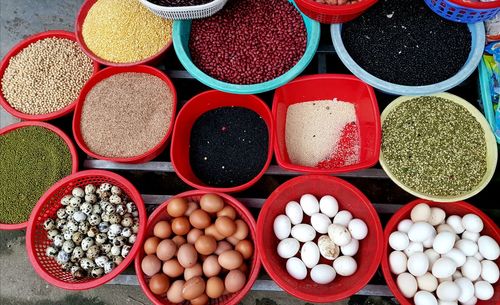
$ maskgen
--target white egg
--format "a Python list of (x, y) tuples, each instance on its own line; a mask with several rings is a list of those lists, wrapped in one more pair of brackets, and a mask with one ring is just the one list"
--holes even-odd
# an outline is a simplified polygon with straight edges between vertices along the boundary
[(351, 237), (358, 240), (362, 240), (366, 237), (368, 233), (368, 229), (366, 223), (362, 220), (356, 218), (351, 220), (348, 224), (348, 228), (351, 234)]
[(462, 273), (458, 270), (456, 270), (452, 276), (452, 280), (457, 280), (455, 279), (461, 278), (463, 277)]
[(475, 290), (475, 297), (480, 300), (489, 300), (493, 297), (494, 293), (494, 289), (492, 285), (489, 283), (485, 281), (479, 281), (474, 284)]
[(474, 296), (474, 287), (473, 283), (469, 279), (465, 277), (462, 277), (457, 279), (456, 278), (455, 282), (458, 286), (460, 289), (460, 294), (457, 300), (463, 303), (470, 299)]
[(413, 221), (412, 221), (409, 219), (403, 219), (398, 225), (397, 230), (401, 232), (408, 233), (408, 232), (410, 228), (412, 224), (413, 226)]
[(310, 241), (305, 243), (304, 243), (301, 249), (301, 258), (307, 268), (312, 268), (318, 264), (320, 258), (320, 254), (318, 246), (314, 242)]
[(461, 236), (462, 239), (467, 239), (473, 241), (473, 242), (477, 242), (480, 236), (480, 234), (476, 232), (464, 231)]
[(399, 251), (394, 251), (390, 253), (389, 258), (389, 264), (391, 272), (398, 275), (406, 271), (407, 269), (407, 258), (406, 256), (403, 252)]
[(435, 234), (435, 229), (429, 223), (425, 222), (415, 222), (411, 227), (408, 233), (408, 238), (409, 236), (410, 241), (417, 242), (422, 242), (426, 240)]
[(440, 257), (440, 256), (435, 250), (431, 249), (428, 249), (424, 251), (424, 252), (427, 256), (429, 260), (429, 270), (431, 269), (433, 265)]
[(443, 255), (443, 257), (447, 257), (451, 259), (456, 263), (457, 267), (462, 267), (465, 262), (466, 262), (466, 257), (464, 253), (458, 249), (454, 248)]
[(414, 222), (427, 222), (429, 219), (431, 215), (431, 209), (428, 205), (424, 203), (420, 203), (415, 206), (411, 211), (411, 220)]
[(448, 281), (453, 281), (453, 279), (451, 275), (450, 277), (440, 278), (438, 278), (438, 282), (440, 283)]
[(457, 301), (448, 301), (438, 300), (438, 305), (458, 305)]
[(286, 205), (285, 212), (286, 214), (289, 218), (292, 224), (295, 225), (301, 223), (303, 220), (303, 211), (299, 203), (295, 201), (291, 201)]
[(442, 224), (438, 225), (436, 229), (437, 233), (440, 233), (444, 231), (448, 231), (453, 233), (456, 234), (455, 230), (449, 225), (445, 223), (446, 224)]
[(346, 210), (342, 210), (337, 213), (333, 219), (333, 224), (339, 224), (345, 226), (349, 225), (348, 224), (353, 218), (352, 214), (348, 211)]
[(449, 216), (446, 222), (446, 223), (452, 227), (456, 234), (460, 234), (464, 232), (465, 228), (463, 226), (461, 217), (456, 215), (451, 215), (453, 216)]
[(331, 223), (331, 221), (329, 217), (322, 213), (316, 213), (311, 216), (310, 221), (310, 222), (313, 227), (318, 233), (325, 234), (328, 232), (328, 227)]
[(422, 252), (423, 250), (423, 245), (422, 243), (414, 242), (410, 242), (408, 246), (403, 252), (408, 256), (412, 255), (414, 253), (418, 252)]
[(356, 272), (357, 268), (357, 264), (353, 257), (347, 256), (341, 256), (334, 260), (333, 265), (334, 270), (335, 269), (336, 273), (342, 276), (348, 276), (352, 275)]
[(396, 282), (398, 287), (401, 292), (406, 298), (410, 298), (414, 296), (417, 291), (417, 282), (414, 276), (408, 273), (403, 273), (397, 276)]
[(418, 277), (417, 278), (418, 289), (425, 291), (433, 292), (437, 289), (438, 285), (438, 280), (430, 273), (428, 272), (423, 275)]
[(499, 269), (496, 263), (492, 261), (488, 260), (484, 260), (482, 261), (481, 262), (481, 278), (491, 284), (494, 284), (498, 281), (499, 277)]
[(280, 215), (275, 218), (273, 226), (274, 231), (275, 235), (278, 239), (282, 240), (288, 237), (289, 237), (291, 230), (291, 223), (289, 218), (285, 215)]
[(301, 196), (300, 200), (300, 204), (304, 213), (309, 216), (319, 212), (319, 203), (315, 196), (314, 196), (310, 194), (305, 194)]
[(417, 252), (409, 256), (407, 264), (408, 271), (413, 275), (417, 277), (423, 275), (427, 272), (429, 265), (428, 257), (422, 252)]
[(279, 256), (286, 259), (295, 256), (298, 252), (300, 248), (300, 243), (294, 238), (287, 238), (280, 241), (277, 247), (277, 252)]
[(490, 260), (494, 261), (499, 257), (500, 253), (500, 249), (498, 244), (494, 239), (489, 236), (484, 235), (479, 238), (477, 242), (479, 247), (479, 251), (484, 258)]
[(464, 277), (466, 277), (472, 281), (476, 281), (479, 277), (481, 273), (481, 264), (476, 258), (472, 257), (467, 257), (466, 261), (462, 267), (461, 266), (461, 271)]
[(425, 291), (420, 291), (416, 293), (414, 297), (414, 301), (415, 305), (438, 305), (437, 299), (435, 297), (432, 293)]
[(447, 281), (439, 284), (436, 291), (436, 294), (439, 299), (445, 301), (455, 301), (459, 298), (460, 294), (460, 287), (455, 283), (451, 281)]
[(440, 258), (433, 264), (432, 269), (432, 274), (439, 279), (451, 277), (456, 270), (457, 266), (455, 262), (451, 259), (449, 258), (444, 257)]
[(339, 209), (338, 202), (333, 196), (327, 195), (321, 198), (319, 202), (320, 211), (324, 214), (331, 218), (333, 218), (337, 213)]
[(299, 224), (292, 227), (291, 232), (292, 237), (296, 239), (301, 242), (306, 242), (314, 240), (316, 236), (316, 232), (314, 228), (310, 225), (308, 224)]
[(434, 243), (435, 235), (434, 236), (435, 232), (431, 237), (426, 240), (422, 242), (423, 247), (426, 248), (432, 248)]
[(455, 238), (456, 234), (446, 231), (445, 231), (436, 235), (432, 246), (435, 251), (440, 254), (444, 254), (450, 251), (453, 247), (455, 243)]
[(324, 264), (319, 264), (312, 268), (310, 275), (312, 280), (316, 283), (319, 284), (327, 284), (331, 282), (335, 279), (336, 275), (335, 269), (332, 266)]
[(477, 252), (473, 257), (480, 261), (484, 260), (484, 257), (479, 253), (481, 252)]
[(471, 299), (465, 302), (462, 302), (461, 305), (475, 305), (477, 302), (478, 301), (476, 297), (474, 295)]
[(406, 233), (395, 231), (390, 234), (389, 239), (389, 244), (392, 249), (399, 251), (405, 250), (408, 247), (409, 243), (409, 239)]
[(467, 214), (463, 216), (462, 220), (462, 224), (466, 231), (468, 231), (478, 233), (482, 231), (484, 227), (483, 221), (482, 221), (480, 217), (474, 214)]
[(461, 239), (455, 243), (455, 248), (459, 249), (461, 251), (467, 256), (474, 256), (477, 252), (478, 254), (478, 245), (474, 242), (470, 240), (466, 239)]
[(351, 240), (347, 245), (343, 246), (340, 247), (342, 254), (348, 256), (352, 256), (356, 255), (359, 249), (359, 241), (355, 239), (351, 239)]
[(440, 208), (436, 207), (433, 207), (431, 208), (430, 217), (428, 221), (431, 225), (436, 226), (441, 224), (444, 223), (446, 216), (446, 214), (444, 210)]
[(340, 246), (344, 246), (348, 244), (351, 240), (351, 236), (349, 230), (344, 226), (337, 224), (331, 224), (328, 228), (328, 234), (330, 238), (336, 245)]
[(304, 263), (300, 259), (296, 257), (291, 257), (293, 258), (288, 259), (286, 263), (286, 269), (289, 274), (294, 278), (298, 280), (302, 280), (306, 278), (307, 274), (307, 269)]

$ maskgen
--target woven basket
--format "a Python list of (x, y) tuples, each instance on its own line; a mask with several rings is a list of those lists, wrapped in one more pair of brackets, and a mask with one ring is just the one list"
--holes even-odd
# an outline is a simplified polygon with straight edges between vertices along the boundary
[(147, 0), (140, 0), (140, 2), (155, 14), (161, 17), (168, 19), (178, 20), (193, 19), (205, 18), (213, 15), (223, 8), (228, 0), (214, 0), (210, 2), (205, 4), (192, 6), (188, 6), (170, 7), (157, 5), (152, 3)]

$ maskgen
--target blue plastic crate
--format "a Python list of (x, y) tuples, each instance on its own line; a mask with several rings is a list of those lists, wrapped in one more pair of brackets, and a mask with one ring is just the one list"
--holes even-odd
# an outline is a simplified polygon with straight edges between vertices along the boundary
[(453, 1), (447, 0), (425, 0), (425, 3), (436, 13), (442, 17), (449, 20), (457, 22), (468, 23), (482, 22), (493, 18), (496, 14), (500, 12), (500, 4), (496, 3), (486, 2), (480, 4), (474, 3), (477, 5), (481, 5), (487, 7), (484, 9), (474, 8), (466, 6), (467, 4), (461, 5)]

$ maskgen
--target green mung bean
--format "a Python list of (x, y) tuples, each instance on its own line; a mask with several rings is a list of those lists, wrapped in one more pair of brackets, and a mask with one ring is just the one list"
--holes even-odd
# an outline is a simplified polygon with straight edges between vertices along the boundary
[(40, 197), (52, 184), (71, 173), (72, 167), (72, 161), (69, 149), (65, 142), (55, 133), (45, 128), (36, 126), (29, 126), (17, 129), (0, 136), (0, 223), (9, 224), (21, 223), (28, 219), (32, 209)]
[(449, 100), (442, 98), (429, 96), (415, 98), (404, 102), (391, 111), (383, 123), (382, 150), (383, 156), (389, 169), (395, 177), (408, 187), (419, 192), (435, 196), (452, 196), (459, 195), (472, 191), (481, 181), (487, 170), (486, 155), (486, 142), (484, 132), (480, 124), (467, 109)]

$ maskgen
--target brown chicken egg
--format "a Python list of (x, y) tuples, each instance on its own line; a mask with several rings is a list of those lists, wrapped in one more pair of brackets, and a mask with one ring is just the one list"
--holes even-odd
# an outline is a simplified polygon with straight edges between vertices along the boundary
[(228, 250), (232, 250), (233, 248), (233, 246), (228, 242), (224, 240), (222, 240), (218, 242), (217, 247), (215, 251), (215, 254), (219, 255), (224, 252)]
[(218, 262), (222, 268), (229, 270), (238, 269), (236, 268), (240, 267), (243, 262), (243, 258), (241, 254), (238, 251), (234, 250), (228, 250), (230, 251), (226, 251), (219, 255), (218, 260)]
[(153, 232), (154, 236), (159, 237), (157, 238), (164, 239), (169, 238), (172, 233), (172, 229), (170, 223), (167, 221), (158, 221), (160, 222), (156, 223), (153, 229)]
[(237, 219), (235, 222), (236, 226), (236, 230), (234, 234), (231, 236), (239, 240), (242, 240), (248, 237), (249, 231), (248, 225), (241, 219)]
[(219, 196), (215, 194), (210, 194), (210, 193), (202, 196), (200, 200), (200, 205), (201, 209), (202, 209), (209, 213), (216, 213), (221, 210), (222, 210), (224, 206), (224, 202), (222, 198)]
[(172, 228), (172, 231), (177, 235), (183, 235), (187, 234), (190, 230), (190, 225), (189, 221), (187, 217), (181, 216), (183, 217), (178, 217), (173, 219), (171, 224)]
[(239, 270), (245, 274), (247, 274), (249, 268), (247, 264), (243, 263), (238, 269), (235, 270)]
[(176, 236), (172, 238), (172, 240), (176, 245), (178, 247), (182, 246), (181, 245), (186, 243), (186, 239), (182, 236)]
[(209, 255), (205, 260), (202, 267), (203, 269), (203, 274), (207, 277), (211, 277), (216, 276), (220, 273), (222, 268), (218, 262), (218, 257), (215, 255)]
[(190, 301), (191, 305), (207, 305), (209, 302), (209, 298), (204, 292), (203, 294), (196, 298)]
[(156, 250), (156, 254), (159, 259), (163, 261), (166, 261), (171, 259), (175, 254), (177, 250), (177, 246), (173, 241), (169, 239), (165, 239), (159, 243)]
[(198, 259), (198, 254), (194, 246), (190, 244), (187, 243), (180, 246), (177, 255), (179, 262), (184, 268), (189, 268), (195, 265)]
[(222, 235), (222, 234), (218, 232), (215, 226), (215, 224), (213, 224), (211, 225), (205, 229), (205, 235), (210, 235), (214, 237), (217, 241), (220, 241), (224, 239), (226, 237)]
[(187, 280), (188, 280), (194, 277), (201, 276), (203, 275), (202, 267), (201, 264), (198, 263), (193, 266), (194, 267), (186, 268), (184, 271), (184, 279)]
[(236, 292), (240, 290), (245, 286), (246, 282), (246, 277), (244, 273), (239, 270), (232, 270), (226, 275), (225, 282), (224, 280), (225, 287), (228, 292), (232, 293)]
[(204, 229), (211, 225), (211, 220), (209, 214), (205, 211), (201, 209), (200, 209), (193, 211), (191, 215), (189, 217), (189, 221), (193, 227), (200, 229)]
[(221, 297), (225, 289), (224, 283), (220, 278), (215, 276), (216, 277), (211, 277), (207, 280), (206, 285), (206, 293), (208, 297), (213, 298), (215, 299)]
[(188, 204), (188, 208), (185, 213), (185, 216), (189, 217), (192, 213), (194, 211), (198, 209), (199, 209), (199, 207), (198, 203), (191, 201)]
[(236, 232), (237, 227), (235, 223), (232, 219), (226, 216), (222, 216), (217, 218), (215, 222), (215, 226), (218, 232), (223, 235), (223, 236), (228, 237), (232, 235)]
[(143, 259), (141, 263), (141, 268), (144, 273), (148, 276), (152, 276), (160, 271), (161, 267), (161, 261), (155, 256), (157, 255), (148, 255), (143, 258)]
[(248, 259), (253, 256), (254, 246), (252, 242), (248, 240), (242, 240), (238, 242), (235, 247), (235, 250), (241, 253), (244, 259)]
[(172, 217), (179, 217), (184, 215), (188, 208), (188, 203), (186, 199), (182, 198), (174, 198), (168, 203), (167, 208), (167, 213)]
[(173, 282), (167, 292), (167, 300), (173, 303), (180, 303), (184, 301), (185, 300), (182, 296), (182, 290), (185, 283), (185, 281), (183, 280), (178, 280), (174, 282)]
[(205, 282), (202, 277), (195, 277), (185, 282), (185, 283), (182, 290), (182, 297), (187, 300), (192, 300), (198, 297), (204, 293), (205, 291)]
[(172, 278), (178, 277), (179, 276), (183, 274), (185, 269), (184, 268), (179, 262), (177, 258), (173, 258), (173, 259), (167, 261), (163, 263), (162, 269), (163, 273), (167, 275)]
[(146, 240), (144, 243), (144, 250), (147, 255), (151, 254), (155, 254), (156, 252), (157, 247), (161, 240), (157, 237), (156, 236), (152, 236), (147, 239)]
[(217, 242), (213, 236), (209, 235), (201, 235), (196, 241), (194, 245), (199, 254), (206, 255), (208, 255), (213, 254), (217, 247)]
[(231, 236), (229, 237), (228, 238), (227, 236), (226, 241), (228, 241), (231, 245), (236, 246), (236, 245), (240, 240)]
[(149, 287), (151, 291), (152, 292), (157, 295), (161, 295), (167, 292), (170, 286), (170, 283), (169, 278), (166, 274), (159, 273), (152, 276), (149, 282)]
[(194, 228), (190, 230), (190, 231), (187, 235), (187, 242), (191, 244), (195, 244), (196, 240), (202, 235), (204, 235), (204, 233), (202, 230), (195, 228)]
[(223, 209), (218, 212), (217, 213), (217, 217), (227, 216), (228, 217), (234, 220), (235, 220), (237, 214), (235, 209), (232, 206), (226, 205)]

